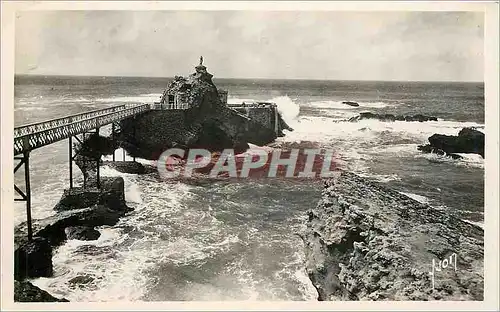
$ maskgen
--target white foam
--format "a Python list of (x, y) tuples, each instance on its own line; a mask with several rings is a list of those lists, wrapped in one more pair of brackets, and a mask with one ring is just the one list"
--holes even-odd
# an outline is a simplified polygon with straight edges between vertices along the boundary
[(428, 204), (430, 202), (429, 198), (428, 198), (424, 196), (411, 193), (407, 192), (398, 192), (409, 197), (419, 202), (424, 204)]
[(278, 111), (281, 115), (284, 121), (288, 124), (292, 122), (296, 119), (300, 112), (300, 106), (287, 96), (280, 96), (271, 99), (270, 102), (272, 102), (276, 103)]

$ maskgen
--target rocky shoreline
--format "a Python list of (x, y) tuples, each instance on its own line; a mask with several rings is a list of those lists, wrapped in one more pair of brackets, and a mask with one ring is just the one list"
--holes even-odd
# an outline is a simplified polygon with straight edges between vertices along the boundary
[[(306, 266), (309, 277), (318, 292), (318, 300), (483, 300), (484, 278), (483, 274), (484, 246), (484, 233), (481, 228), (414, 200), (382, 185), (348, 172), (343, 172), (338, 178), (326, 181), (322, 197), (316, 208), (308, 211), (307, 230), (301, 235), (305, 243)], [(456, 262), (456, 270), (450, 263), (454, 258)], [(434, 289), (432, 285), (433, 279), (429, 272), (434, 272)]]

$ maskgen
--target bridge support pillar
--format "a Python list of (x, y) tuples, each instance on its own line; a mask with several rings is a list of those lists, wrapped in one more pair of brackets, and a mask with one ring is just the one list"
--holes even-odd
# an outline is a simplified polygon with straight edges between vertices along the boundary
[(28, 238), (31, 242), (33, 236), (32, 231), (31, 203), (31, 193), (30, 176), (29, 155), (29, 151), (24, 151), (22, 157), (15, 157), (15, 159), (20, 161), (14, 169), (14, 175), (20, 167), (24, 164), (24, 168), (25, 188), (25, 192), (24, 192), (14, 184), (14, 188), (17, 194), (21, 196), (21, 198), (15, 198), (14, 201), (26, 201), (27, 230)]

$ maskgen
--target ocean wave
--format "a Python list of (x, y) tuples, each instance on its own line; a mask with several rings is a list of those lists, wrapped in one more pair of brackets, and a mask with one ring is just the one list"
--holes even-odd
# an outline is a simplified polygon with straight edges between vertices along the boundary
[(423, 154), (418, 154), (413, 157), (418, 158), (423, 158), (429, 160), (430, 162), (441, 163), (445, 163), (453, 165), (460, 167), (484, 169), (485, 160), (479, 155), (477, 154), (470, 154), (460, 153), (458, 154), (464, 158), (460, 159), (454, 159), (451, 157), (444, 155), (440, 155), (433, 153), (421, 153)]

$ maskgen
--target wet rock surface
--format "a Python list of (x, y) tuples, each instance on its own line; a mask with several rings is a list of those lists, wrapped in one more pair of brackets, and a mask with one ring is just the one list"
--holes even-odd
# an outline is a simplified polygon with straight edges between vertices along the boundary
[(452, 136), (439, 134), (435, 134), (428, 138), (430, 144), (417, 146), (418, 150), (428, 153), (435, 153), (441, 155), (448, 155), (454, 158), (461, 158), (461, 156), (455, 153), (473, 153), (481, 155), (484, 159), (484, 147), (485, 137), (484, 133), (473, 128), (463, 128), (458, 134), (457, 136)]
[(100, 236), (100, 232), (93, 228), (94, 227), (86, 226), (69, 226), (71, 227), (66, 227), (65, 231), (67, 239), (88, 240), (97, 240)]
[(438, 121), (437, 117), (423, 115), (421, 114), (403, 116), (403, 115), (384, 114), (380, 114), (368, 112), (363, 112), (356, 116), (351, 118), (347, 121), (354, 122), (365, 119), (376, 119), (382, 121), (416, 121), (420, 122), (431, 121)]
[(14, 301), (17, 302), (70, 302), (66, 299), (62, 298), (63, 299), (56, 298), (51, 295), (47, 292), (35, 286), (27, 281), (20, 281), (14, 280)]
[[(306, 247), (306, 265), (309, 276), (319, 295), (318, 300), (483, 300), (484, 279), (483, 272), (483, 247), (484, 231), (479, 227), (463, 221), (376, 183), (351, 173), (343, 172), (338, 178), (326, 181), (322, 198), (316, 207), (308, 212), (307, 230), (302, 234)], [(456, 271), (451, 264), (451, 260), (447, 261), (448, 267), (433, 271), (435, 284), (433, 289), (431, 274), (434, 260), (437, 268), (441, 260), (449, 259), (455, 255)]]
[[(102, 189), (79, 189), (66, 192), (56, 207), (64, 206), (66, 209), (59, 209), (55, 215), (44, 219), (33, 219), (33, 241), (27, 241), (27, 224), (24, 222), (15, 227), (15, 244), (14, 267), (16, 280), (23, 280), (24, 278), (49, 277), (53, 274), (52, 261), (52, 248), (61, 244), (68, 239), (93, 240), (98, 238), (101, 234), (94, 228), (103, 225), (114, 225), (128, 212), (133, 210), (126, 206), (124, 195), (124, 182), (122, 177), (103, 179)], [(85, 199), (84, 204), (79, 202), (78, 198)]]
[(27, 242), (18, 247), (14, 253), (14, 278), (17, 280), (21, 280), (28, 277), (49, 277), (53, 275), (52, 253), (52, 249), (48, 240), (48, 239), (41, 237), (35, 237), (32, 241)]
[(149, 173), (156, 172), (156, 168), (152, 166), (142, 164), (138, 162), (132, 161), (105, 161), (101, 164), (104, 166), (108, 166), (118, 171), (123, 173), (136, 174), (145, 174)]
[(343, 104), (355, 107), (359, 107), (359, 103), (352, 101), (343, 101), (342, 104)]

